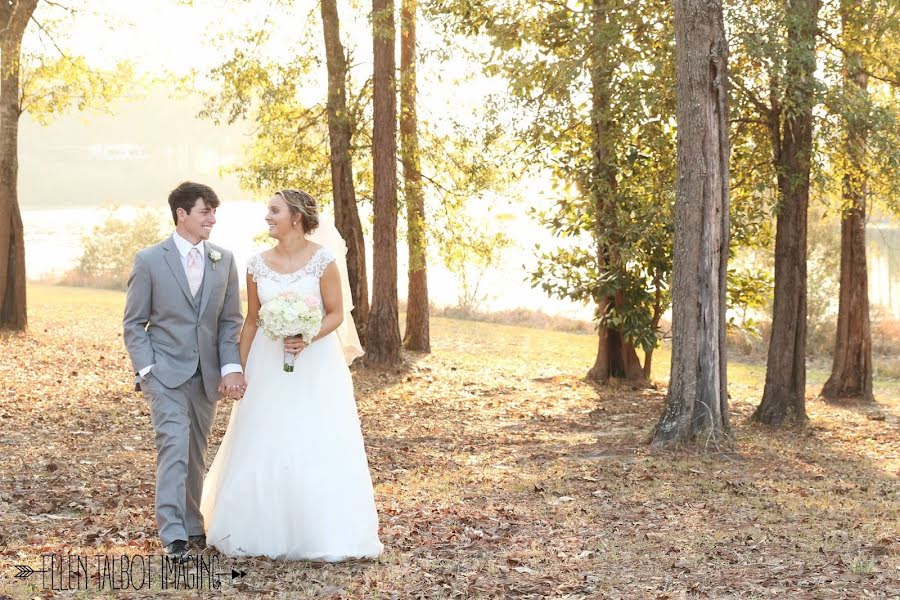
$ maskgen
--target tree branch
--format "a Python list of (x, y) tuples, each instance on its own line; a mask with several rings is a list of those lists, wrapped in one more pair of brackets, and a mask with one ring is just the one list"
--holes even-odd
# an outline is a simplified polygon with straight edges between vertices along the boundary
[(564, 2), (560, 0), (543, 0), (548, 4), (552, 5), (571, 13), (577, 15), (584, 14), (588, 11), (581, 10), (577, 10), (569, 6)]
[(768, 127), (769, 123), (766, 119), (743, 118), (732, 118), (729, 123), (736, 124), (753, 124), (762, 125)]
[(79, 12), (76, 9), (70, 6), (66, 6), (61, 3), (50, 0), (43, 0), (45, 5), (53, 6), (61, 9), (65, 11), (74, 16)]
[(742, 81), (736, 78), (732, 78), (729, 82), (735, 85), (753, 105), (754, 105), (766, 122), (771, 118), (773, 107), (767, 104), (762, 100), (751, 90), (744, 85)]
[[(877, 74), (866, 68), (862, 63), (856, 67), (859, 71), (872, 78), (895, 87), (900, 88), (900, 74), (882, 75)], [(850, 52), (847, 49), (825, 31), (820, 29), (819, 34), (830, 46), (845, 56)], [(875, 62), (880, 67), (886, 70), (890, 73), (892, 65), (885, 64), (885, 62), (870, 54), (865, 54), (866, 58)], [(863, 44), (861, 48), (867, 48), (867, 45)], [(861, 49), (858, 54), (864, 54)]]
[(31, 19), (45, 35), (49, 38), (53, 45), (62, 57), (69, 58), (66, 54), (60, 47), (55, 40), (50, 32), (32, 15)]

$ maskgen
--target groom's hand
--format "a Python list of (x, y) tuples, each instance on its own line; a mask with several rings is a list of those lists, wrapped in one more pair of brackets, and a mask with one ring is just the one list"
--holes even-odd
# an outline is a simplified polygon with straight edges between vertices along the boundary
[(230, 373), (224, 376), (219, 386), (219, 391), (225, 396), (234, 400), (238, 400), (241, 399), (246, 389), (246, 384), (242, 373)]

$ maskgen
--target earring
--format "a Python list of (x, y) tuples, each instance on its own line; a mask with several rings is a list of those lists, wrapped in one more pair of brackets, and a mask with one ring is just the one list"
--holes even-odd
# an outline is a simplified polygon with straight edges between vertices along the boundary
[(293, 224), (295, 227), (296, 223), (297, 222), (292, 222), (292, 226)]

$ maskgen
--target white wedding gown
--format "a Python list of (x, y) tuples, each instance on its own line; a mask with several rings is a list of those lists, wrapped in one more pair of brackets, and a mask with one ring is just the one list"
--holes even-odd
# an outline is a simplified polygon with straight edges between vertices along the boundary
[[(378, 519), (351, 378), (338, 337), (334, 332), (311, 344), (297, 356), (293, 373), (283, 371), (283, 342), (271, 340), (259, 329), (251, 345), (245, 372), (247, 387), (244, 398), (234, 404), (227, 429), (204, 484), (201, 508), (207, 532), (207, 543), (228, 556), (267, 556), (275, 559), (334, 561), (359, 557), (377, 557), (384, 549), (378, 537)], [(336, 259), (330, 250), (321, 247), (302, 270), (287, 276), (268, 269), (260, 255), (251, 257), (247, 271), (253, 276), (261, 304), (285, 290), (316, 297), (321, 304), (320, 279), (328, 263)]]

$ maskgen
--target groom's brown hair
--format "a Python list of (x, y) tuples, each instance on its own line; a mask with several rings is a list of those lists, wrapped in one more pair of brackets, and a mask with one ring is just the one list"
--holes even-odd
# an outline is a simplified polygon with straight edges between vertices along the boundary
[(187, 181), (183, 182), (170, 193), (168, 199), (174, 223), (178, 225), (177, 209), (182, 207), (189, 215), (198, 198), (202, 199), (207, 207), (215, 209), (220, 205), (220, 201), (214, 191), (210, 187), (203, 184)]

